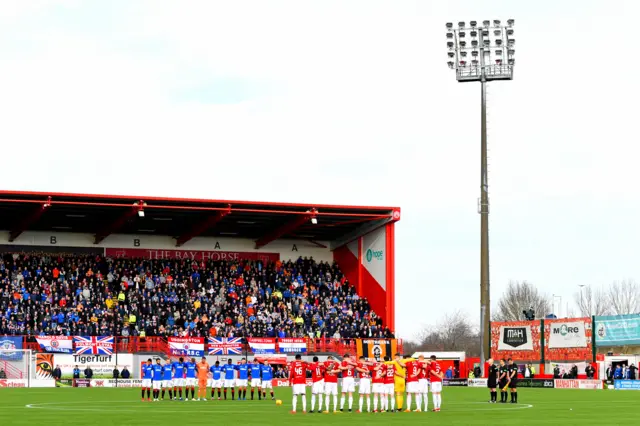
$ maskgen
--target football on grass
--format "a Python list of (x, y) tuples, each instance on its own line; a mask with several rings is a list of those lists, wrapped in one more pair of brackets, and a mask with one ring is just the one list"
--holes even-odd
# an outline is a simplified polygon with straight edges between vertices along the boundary
[(280, 406), (278, 405), (282, 405), (283, 401), (282, 403), (282, 400), (278, 400), (280, 399), (276, 400), (275, 404), (276, 402), (276, 405)]

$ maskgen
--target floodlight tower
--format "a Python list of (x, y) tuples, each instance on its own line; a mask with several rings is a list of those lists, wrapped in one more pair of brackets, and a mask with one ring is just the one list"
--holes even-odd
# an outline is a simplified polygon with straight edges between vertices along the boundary
[(514, 19), (509, 19), (504, 26), (500, 20), (484, 20), (480, 26), (477, 21), (459, 22), (456, 29), (452, 23), (446, 23), (447, 34), (448, 66), (456, 72), (457, 82), (481, 82), (481, 190), (478, 205), (478, 211), (481, 216), (481, 275), (480, 279), (481, 299), (481, 325), (480, 329), (481, 345), (481, 367), (484, 375), (485, 360), (490, 351), (490, 290), (489, 257), (489, 207), (487, 157), (486, 96), (486, 84), (491, 81), (500, 80), (512, 80), (515, 62)]

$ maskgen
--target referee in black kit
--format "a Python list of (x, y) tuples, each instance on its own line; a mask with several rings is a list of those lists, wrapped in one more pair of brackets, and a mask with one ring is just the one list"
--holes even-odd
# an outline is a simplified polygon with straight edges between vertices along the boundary
[(487, 386), (490, 391), (490, 399), (489, 403), (497, 403), (497, 393), (496, 389), (498, 385), (498, 379), (499, 375), (498, 368), (495, 364), (493, 358), (488, 358), (487, 363), (489, 364), (487, 380)]
[[(518, 374), (519, 370), (517, 364), (513, 362), (511, 358), (509, 358), (508, 363), (508, 374), (509, 376), (508, 383), (511, 393), (511, 403), (516, 405), (517, 401), (517, 388)], [(506, 401), (506, 395), (505, 398)]]
[(500, 359), (499, 374), (498, 383), (501, 393), (501, 403), (507, 403), (507, 394), (506, 389), (508, 385), (508, 368), (506, 364), (505, 359)]

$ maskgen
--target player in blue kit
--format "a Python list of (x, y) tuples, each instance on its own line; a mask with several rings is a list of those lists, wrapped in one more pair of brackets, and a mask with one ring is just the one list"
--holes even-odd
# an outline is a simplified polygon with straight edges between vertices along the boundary
[(222, 374), (222, 368), (220, 365), (219, 361), (216, 361), (214, 365), (210, 367), (210, 371), (212, 375), (211, 388), (211, 397), (213, 401), (215, 395), (215, 391), (217, 388), (218, 396), (218, 400), (221, 400), (221, 396), (222, 380), (221, 376)]
[(179, 394), (180, 400), (182, 400), (182, 395), (183, 389), (185, 385), (185, 369), (184, 360), (181, 356), (178, 361), (173, 363), (172, 367), (173, 371), (173, 382), (174, 400), (176, 400)]
[(249, 367), (246, 362), (246, 358), (241, 359), (236, 367), (238, 372), (238, 376), (237, 383), (239, 400), (246, 400), (247, 387), (249, 372)]
[(191, 393), (192, 401), (195, 401), (195, 389), (196, 381), (197, 365), (194, 357), (190, 361), (185, 363), (186, 373), (186, 381), (185, 402), (188, 398), (189, 389), (191, 389)]
[(153, 373), (153, 401), (159, 401), (159, 397), (163, 375), (163, 367), (160, 362), (161, 362), (159, 358), (156, 360), (156, 364), (152, 365)]
[(251, 400), (255, 399), (254, 398), (254, 392), (257, 388), (258, 392), (258, 397), (260, 401), (262, 399), (261, 388), (261, 365), (256, 358), (254, 362), (249, 365), (249, 370), (251, 378), (250, 382), (251, 390)]
[(166, 390), (168, 390), (169, 396), (170, 401), (173, 396), (172, 381), (172, 365), (170, 360), (167, 360), (163, 368), (163, 373), (162, 390), (161, 399), (164, 400)]
[(262, 391), (262, 395), (266, 400), (266, 389), (270, 389), (271, 400), (274, 400), (274, 393), (272, 384), (273, 376), (273, 368), (269, 364), (269, 362), (265, 360), (263, 365), (261, 367), (261, 377), (262, 383), (261, 382)]
[(153, 373), (152, 363), (152, 359), (148, 359), (146, 364), (142, 365), (142, 401), (145, 402), (145, 392), (146, 390), (147, 397), (146, 401), (151, 401), (151, 392)]
[(235, 375), (236, 367), (232, 363), (232, 359), (229, 359), (227, 364), (222, 367), (222, 371), (223, 371), (225, 375), (224, 382), (224, 399), (227, 400), (227, 389), (231, 389), (232, 400), (235, 399)]

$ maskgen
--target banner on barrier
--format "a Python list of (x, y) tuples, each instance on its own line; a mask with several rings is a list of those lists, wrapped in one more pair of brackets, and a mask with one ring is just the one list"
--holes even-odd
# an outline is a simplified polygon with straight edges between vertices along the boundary
[(640, 390), (640, 380), (614, 380), (614, 389), (619, 390)]
[(484, 378), (480, 378), (478, 379), (469, 379), (468, 382), (468, 386), (471, 387), (487, 387), (488, 383), (488, 379)]
[(554, 387), (558, 389), (590, 389), (592, 390), (603, 389), (603, 382), (600, 380), (591, 380), (569, 379), (554, 379)]
[(74, 382), (74, 387), (86, 387), (86, 388), (90, 387), (91, 381), (92, 380), (86, 379), (75, 379)]
[(282, 338), (278, 340), (279, 353), (306, 353), (307, 349), (306, 338)]
[(168, 337), (169, 348), (172, 355), (177, 356), (181, 355), (191, 357), (200, 357), (204, 356), (204, 338), (198, 337)]
[(248, 342), (251, 349), (254, 354), (275, 354), (275, 338), (249, 338)]
[(386, 356), (393, 357), (397, 351), (397, 341), (394, 339), (356, 339), (357, 349), (357, 357), (363, 356), (369, 359), (374, 359), (379, 362)]
[(36, 340), (40, 347), (42, 351), (46, 352), (57, 353), (66, 353), (70, 354), (73, 353), (73, 336), (37, 336)]
[(0, 360), (5, 361), (17, 361), (22, 360), (23, 354), (22, 350), (23, 346), (22, 341), (22, 337), (10, 336), (2, 336), (0, 339)]

